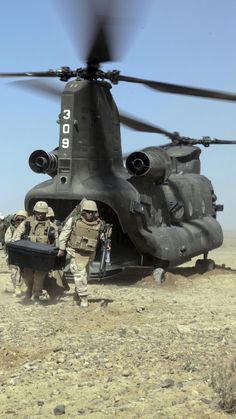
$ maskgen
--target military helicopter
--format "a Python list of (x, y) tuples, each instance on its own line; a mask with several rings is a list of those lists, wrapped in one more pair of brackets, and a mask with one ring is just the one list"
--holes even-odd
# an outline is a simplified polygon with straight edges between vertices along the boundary
[[(236, 101), (236, 94), (177, 85), (123, 75), (117, 70), (104, 72), (101, 68), (101, 63), (113, 61), (111, 42), (109, 45), (106, 27), (112, 23), (108, 15), (101, 17), (95, 15), (97, 32), (86, 54), (86, 67), (73, 70), (65, 66), (55, 70), (15, 73), (0, 73), (0, 77), (31, 77), (46, 78), (58, 78), (66, 84), (61, 96), (61, 112), (59, 117), (60, 131), (59, 146), (50, 152), (39, 150), (34, 151), (29, 158), (29, 165), (34, 172), (48, 174), (51, 178), (31, 189), (26, 195), (25, 204), (27, 211), (31, 212), (36, 201), (45, 200), (54, 210), (57, 219), (64, 220), (77, 204), (85, 197), (97, 201), (100, 216), (113, 226), (111, 263), (107, 268), (107, 275), (114, 274), (129, 266), (153, 266), (155, 279), (162, 283), (166, 269), (180, 265), (198, 255), (204, 255), (197, 263), (199, 270), (213, 269), (213, 261), (208, 258), (208, 252), (220, 246), (223, 241), (222, 229), (216, 218), (217, 212), (223, 210), (223, 206), (216, 203), (217, 198), (210, 180), (200, 173), (200, 148), (195, 145), (201, 144), (207, 147), (212, 144), (236, 144), (236, 141), (228, 141), (206, 137), (195, 139), (171, 132), (119, 112), (111, 93), (112, 84), (123, 82), (141, 84), (157, 91), (209, 98)], [(171, 141), (167, 144), (159, 147), (150, 147), (131, 153), (127, 158), (124, 167), (121, 143), (120, 122), (138, 131), (151, 132), (164, 135)], [(40, 85), (36, 79), (17, 83), (28, 84), (29, 88), (57, 96), (58, 92), (45, 83)], [(70, 2), (71, 10), (76, 3)]]

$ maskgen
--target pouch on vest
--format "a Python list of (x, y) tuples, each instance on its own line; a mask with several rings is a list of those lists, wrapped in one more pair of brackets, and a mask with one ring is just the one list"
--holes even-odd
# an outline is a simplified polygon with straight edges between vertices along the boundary
[(82, 238), (79, 245), (79, 249), (82, 250), (93, 252), (95, 251), (97, 243), (97, 240), (95, 239), (91, 239), (86, 237), (82, 237)]

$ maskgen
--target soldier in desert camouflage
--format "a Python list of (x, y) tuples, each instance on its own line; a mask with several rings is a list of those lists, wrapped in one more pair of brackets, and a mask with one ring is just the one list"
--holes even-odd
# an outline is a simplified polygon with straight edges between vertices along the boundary
[[(16, 230), (13, 237), (14, 240), (19, 240), (23, 238), (27, 238), (27, 239), (37, 243), (48, 244), (53, 244), (57, 238), (57, 230), (55, 225), (48, 219), (47, 220), (48, 207), (47, 203), (43, 201), (37, 201), (33, 209), (33, 215), (26, 218), (20, 225)], [(40, 298), (42, 293), (44, 282), (48, 272), (41, 270), (40, 271), (31, 269), (31, 268), (24, 267), (22, 271), (22, 275), (27, 287), (27, 289), (25, 298), (29, 300), (32, 298), (36, 303), (40, 302)]]
[[(25, 220), (27, 216), (27, 212), (24, 210), (19, 210), (19, 211), (15, 213), (10, 222), (10, 224), (5, 233), (4, 241), (6, 246), (9, 242), (13, 241), (13, 237), (16, 230), (19, 225)], [(22, 279), (21, 275), (21, 271), (19, 267), (14, 265), (9, 265), (11, 280), (13, 287), (13, 289), (15, 296), (20, 296), (21, 294)], [(10, 292), (7, 287), (5, 291)]]
[(59, 238), (59, 249), (58, 256), (64, 256), (66, 250), (71, 257), (70, 264), (70, 269), (74, 277), (75, 287), (75, 291), (78, 297), (78, 304), (82, 307), (88, 307), (88, 291), (87, 286), (90, 267), (94, 259), (96, 253), (96, 249), (102, 233), (105, 223), (99, 217), (97, 205), (95, 201), (83, 199), (79, 210), (69, 217), (61, 231)]

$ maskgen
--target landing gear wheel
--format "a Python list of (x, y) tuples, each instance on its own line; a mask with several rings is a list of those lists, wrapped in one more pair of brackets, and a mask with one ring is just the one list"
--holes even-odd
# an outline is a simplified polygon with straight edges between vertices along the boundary
[(215, 262), (211, 259), (199, 259), (196, 261), (195, 268), (198, 273), (204, 274), (203, 273), (211, 271), (215, 269)]
[(203, 260), (199, 259), (198, 259), (195, 264), (195, 269), (197, 273), (203, 273)]
[(206, 269), (207, 273), (209, 271), (211, 271), (215, 269), (215, 264), (214, 260), (210, 259), (208, 259), (204, 262), (206, 262)]
[(156, 268), (155, 270), (154, 268), (153, 274), (153, 278), (156, 283), (160, 285), (162, 285), (165, 281), (165, 270), (162, 268)]

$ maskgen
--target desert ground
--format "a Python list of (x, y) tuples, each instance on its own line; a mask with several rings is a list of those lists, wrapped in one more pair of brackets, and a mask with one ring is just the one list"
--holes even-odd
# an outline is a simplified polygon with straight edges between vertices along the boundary
[(4, 289), (10, 285), (9, 271), (2, 250), (0, 254), (0, 307), (1, 313), (0, 336), (0, 417), (30, 419), (41, 417), (50, 418), (61, 415), (66, 418), (84, 417), (93, 419), (114, 418), (232, 418), (236, 416), (236, 233), (225, 232), (225, 245), (209, 254), (217, 264), (216, 269), (201, 275), (194, 270), (194, 261), (167, 273), (165, 283), (159, 286), (149, 273), (143, 270), (127, 271), (122, 276), (100, 282), (90, 282), (90, 306), (83, 310), (73, 303), (73, 287), (56, 301), (47, 301), (39, 306), (24, 304), (21, 297), (16, 297)]

